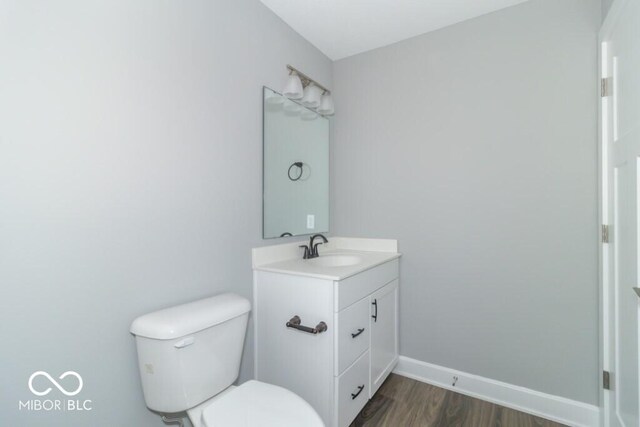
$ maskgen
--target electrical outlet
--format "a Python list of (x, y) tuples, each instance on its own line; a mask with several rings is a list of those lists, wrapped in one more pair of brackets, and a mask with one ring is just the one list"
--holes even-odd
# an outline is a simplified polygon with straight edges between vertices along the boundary
[(314, 229), (315, 227), (315, 215), (310, 214), (308, 215), (307, 216), (307, 229)]

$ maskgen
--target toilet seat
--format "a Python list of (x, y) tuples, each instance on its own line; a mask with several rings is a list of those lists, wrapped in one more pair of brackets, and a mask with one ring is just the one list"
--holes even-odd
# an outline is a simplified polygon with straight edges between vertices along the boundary
[(251, 380), (231, 390), (210, 402), (202, 412), (201, 419), (204, 427), (324, 427), (324, 423), (312, 407), (302, 398), (290, 391), (281, 387), (257, 381)]

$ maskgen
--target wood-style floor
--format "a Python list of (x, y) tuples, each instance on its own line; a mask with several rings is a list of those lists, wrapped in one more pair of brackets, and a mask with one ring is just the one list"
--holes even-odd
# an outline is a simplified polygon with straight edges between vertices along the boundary
[(353, 427), (481, 427), (487, 426), (504, 427), (559, 427), (563, 425), (514, 410), (397, 375), (391, 374), (372, 399), (363, 409), (351, 425)]

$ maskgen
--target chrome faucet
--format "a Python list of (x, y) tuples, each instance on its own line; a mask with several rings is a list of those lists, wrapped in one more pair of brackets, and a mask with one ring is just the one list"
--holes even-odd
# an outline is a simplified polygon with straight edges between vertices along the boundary
[[(321, 234), (318, 234), (311, 236), (310, 240), (309, 245), (300, 245), (299, 248), (304, 248), (304, 252), (303, 259), (310, 259), (315, 258), (319, 256), (318, 251), (318, 246), (324, 243), (328, 243), (327, 238)], [(314, 244), (315, 238), (321, 238), (324, 242), (319, 242)]]

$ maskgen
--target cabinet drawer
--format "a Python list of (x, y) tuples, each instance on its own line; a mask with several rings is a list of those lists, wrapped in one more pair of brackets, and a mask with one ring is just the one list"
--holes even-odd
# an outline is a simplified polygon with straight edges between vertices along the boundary
[(336, 356), (335, 370), (334, 375), (338, 376), (356, 360), (361, 355), (366, 351), (369, 346), (370, 340), (369, 318), (370, 314), (370, 302), (369, 298), (365, 298), (336, 314), (337, 333), (335, 334)]
[(334, 311), (338, 312), (372, 293), (393, 280), (399, 277), (399, 265), (398, 258), (377, 266), (340, 281), (333, 282), (336, 287), (334, 305)]
[(369, 352), (367, 351), (350, 367), (340, 376), (336, 378), (336, 390), (335, 394), (337, 413), (337, 427), (348, 427), (349, 425), (368, 401), (369, 395)]

